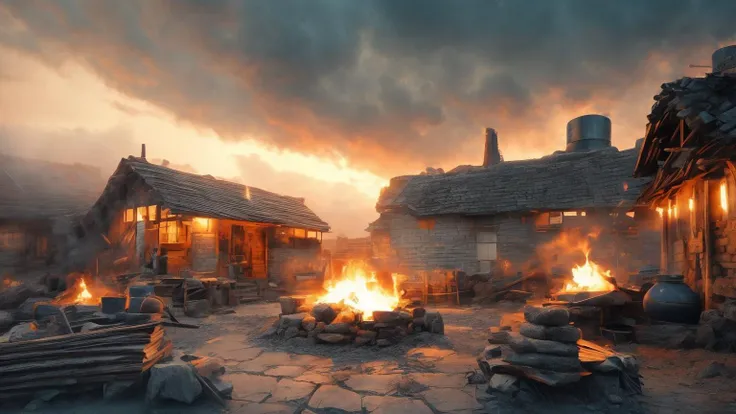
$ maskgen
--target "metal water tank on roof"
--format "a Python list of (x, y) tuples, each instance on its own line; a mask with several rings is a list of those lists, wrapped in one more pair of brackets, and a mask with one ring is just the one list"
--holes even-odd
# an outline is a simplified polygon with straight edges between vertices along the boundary
[(567, 143), (566, 152), (574, 152), (596, 150), (609, 147), (611, 146), (611, 120), (607, 117), (600, 115), (590, 114), (592, 115), (583, 115), (568, 122), (567, 127)]
[(712, 72), (717, 73), (736, 73), (736, 45), (730, 45), (716, 50), (712, 55)]

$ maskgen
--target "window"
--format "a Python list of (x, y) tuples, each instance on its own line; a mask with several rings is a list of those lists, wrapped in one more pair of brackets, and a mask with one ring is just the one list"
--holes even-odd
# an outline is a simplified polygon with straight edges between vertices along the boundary
[(129, 223), (134, 221), (134, 209), (130, 208), (132, 209), (126, 209), (124, 213), (124, 221), (125, 223)]
[(24, 234), (20, 232), (14, 231), (2, 231), (0, 234), (0, 249), (14, 250), (19, 249), (24, 246)]
[(578, 212), (576, 211), (565, 211), (563, 214), (563, 216), (568, 217), (576, 217), (578, 216)]
[(587, 216), (586, 215), (586, 213), (587, 212), (584, 211), (580, 212), (580, 216), (583, 217)]
[(147, 216), (148, 211), (146, 207), (139, 207), (136, 209), (137, 213), (137, 217), (136, 219), (138, 222), (145, 221)]
[(297, 238), (306, 238), (306, 230), (302, 229), (294, 229), (294, 237)]
[(482, 231), (477, 233), (476, 238), (477, 250), (480, 272), (486, 273), (491, 271), (493, 264), (497, 259), (497, 233)]
[(436, 220), (432, 218), (428, 219), (419, 219), (418, 222), (418, 226), (420, 229), (429, 230), (433, 229), (435, 226)]
[(631, 218), (634, 218), (635, 217), (635, 213), (634, 211), (630, 211), (626, 213), (626, 217), (627, 216)]
[(179, 221), (175, 220), (161, 222), (159, 226), (159, 240), (161, 244), (167, 244), (184, 243), (186, 239), (186, 228)]
[(157, 218), (156, 214), (156, 210), (157, 206), (153, 205), (149, 206), (148, 207), (148, 219), (151, 221), (155, 221)]
[(308, 231), (307, 234), (307, 238), (314, 239), (319, 239), (319, 232), (313, 231)]
[(535, 220), (535, 224), (538, 230), (543, 231), (551, 227), (560, 226), (563, 222), (563, 212), (545, 212), (537, 215)]
[(550, 225), (558, 225), (562, 224), (563, 220), (563, 216), (562, 213), (558, 212), (551, 212), (550, 215)]

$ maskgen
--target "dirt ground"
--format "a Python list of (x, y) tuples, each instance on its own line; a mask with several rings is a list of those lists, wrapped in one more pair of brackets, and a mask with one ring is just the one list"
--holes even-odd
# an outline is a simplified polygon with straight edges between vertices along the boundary
[(225, 410), (205, 401), (189, 406), (171, 403), (148, 405), (141, 399), (124, 401), (103, 401), (91, 396), (30, 407), (26, 411), (67, 414), (180, 413), (190, 414), (224, 412), (249, 414), (268, 413), (446, 413), (496, 413), (519, 412), (561, 413), (736, 413), (736, 379), (722, 375), (710, 378), (700, 378), (706, 367), (716, 361), (736, 370), (736, 355), (714, 353), (702, 350), (679, 351), (632, 345), (621, 346), (618, 350), (636, 355), (640, 362), (645, 394), (631, 404), (621, 406), (592, 402), (586, 405), (568, 406), (541, 404), (523, 407), (489, 397), (481, 389), (464, 384), (465, 373), (478, 368), (474, 358), (486, 345), (488, 327), (502, 325), (514, 326), (521, 322), (520, 305), (504, 304), (493, 307), (438, 307), (444, 318), (446, 335), (421, 334), (409, 336), (401, 343), (387, 348), (316, 345), (297, 340), (287, 341), (258, 339), (259, 333), (277, 319), (280, 309), (277, 303), (241, 305), (233, 314), (186, 321), (202, 325), (198, 330), (166, 328), (179, 352), (223, 358), (227, 371), (224, 379), (234, 384), (234, 396)]

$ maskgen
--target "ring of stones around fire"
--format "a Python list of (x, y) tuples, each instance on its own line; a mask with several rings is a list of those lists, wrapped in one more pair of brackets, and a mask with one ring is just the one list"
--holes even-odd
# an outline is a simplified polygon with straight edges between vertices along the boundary
[(383, 414), (400, 413), (469, 412), (483, 408), (482, 402), (487, 398), (486, 389), (467, 384), (466, 374), (478, 366), (475, 357), (457, 355), (453, 350), (433, 348), (413, 348), (399, 361), (375, 361), (336, 366), (331, 359), (317, 356), (268, 351), (245, 344), (241, 338), (225, 338), (204, 347), (199, 353), (223, 359), (228, 370), (222, 379), (233, 384), (234, 389), (230, 409), (232, 413), (256, 413), (362, 412)]

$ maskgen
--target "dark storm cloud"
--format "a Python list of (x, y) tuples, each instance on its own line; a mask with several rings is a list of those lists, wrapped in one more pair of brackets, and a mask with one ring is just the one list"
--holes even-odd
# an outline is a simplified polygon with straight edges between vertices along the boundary
[(560, 143), (553, 142), (544, 128), (551, 117), (549, 96), (571, 108), (593, 102), (608, 102), (637, 89), (637, 118), (614, 120), (632, 129), (643, 128), (645, 112), (662, 79), (644, 79), (653, 59), (666, 59), (670, 64), (660, 76), (681, 76), (688, 64), (705, 61), (717, 44), (735, 38), (736, 1), (728, 0), (599, 0), (458, 0), (394, 1), (291, 0), (219, 1), (191, 0), (139, 1), (67, 0), (61, 1), (1, 0), (0, 26), (14, 29), (0, 29), (0, 43), (49, 59), (48, 55), (72, 57), (90, 66), (112, 87), (170, 110), (182, 120), (213, 129), (228, 140), (251, 136), (273, 146), (322, 155), (344, 154), (355, 164), (386, 174), (467, 157), (479, 151), (481, 127), (495, 126), (507, 151), (536, 143), (546, 150), (561, 147), (563, 130), (559, 132)]

